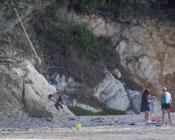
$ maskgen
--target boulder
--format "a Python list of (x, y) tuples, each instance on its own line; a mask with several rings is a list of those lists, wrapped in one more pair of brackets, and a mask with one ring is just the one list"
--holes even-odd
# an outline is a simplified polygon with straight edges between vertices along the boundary
[(24, 105), (22, 102), (22, 89), (23, 81), (21, 77), (20, 76), (22, 71), (18, 73), (15, 71), (6, 67), (6, 66), (1, 65), (0, 68), (0, 77), (1, 81), (0, 86), (0, 118), (3, 119), (9, 118), (11, 117), (18, 118), (22, 117), (24, 118), (28, 117), (28, 115), (25, 111), (24, 113)]
[(132, 109), (136, 112), (134, 113), (140, 113), (141, 101), (141, 95), (138, 91), (128, 90), (127, 93), (128, 91), (128, 95), (131, 101), (131, 105)]
[(49, 94), (53, 94), (56, 91), (53, 86), (52, 90), (51, 91), (51, 86), (41, 74), (37, 72), (37, 71), (29, 62), (25, 67), (26, 73), (24, 85), (24, 93), (23, 98), (27, 112), (32, 116), (51, 116), (55, 117), (59, 115), (73, 115), (70, 111), (66, 112), (61, 112), (64, 114), (59, 114), (59, 112), (55, 109), (54, 104), (53, 102), (49, 101), (47, 97)]
[(2, 82), (0, 84), (0, 118), (12, 118), (10, 117), (17, 118), (38, 117), (56, 117), (60, 115), (74, 115), (67, 109), (65, 109), (65, 111), (60, 113), (56, 110), (54, 106), (54, 102), (50, 101), (47, 97), (48, 95), (53, 93), (56, 91), (36, 69), (34, 67), (29, 61), (25, 61), (21, 66), (17, 67), (13, 67), (9, 68), (8, 66), (2, 65), (0, 67), (1, 72), (0, 73), (0, 77)]
[(67, 77), (63, 74), (58, 73), (55, 78), (54, 80), (54, 84), (57, 90), (62, 91), (70, 92), (74, 90), (74, 89), (80, 84), (73, 79), (71, 77), (67, 78), (65, 78)]
[(97, 97), (100, 102), (104, 103), (107, 107), (122, 111), (126, 111), (130, 106), (130, 101), (128, 96), (126, 92), (124, 87), (120, 81), (114, 78), (114, 77), (111, 73), (107, 71), (104, 80), (96, 87), (94, 93), (95, 91), (95, 96)]
[(120, 69), (114, 69), (113, 71), (113, 75), (117, 77), (119, 80), (122, 76), (122, 75), (119, 70)]

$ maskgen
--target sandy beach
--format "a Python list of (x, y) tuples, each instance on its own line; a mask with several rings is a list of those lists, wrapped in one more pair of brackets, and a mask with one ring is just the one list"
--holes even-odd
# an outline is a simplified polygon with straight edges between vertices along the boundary
[[(18, 119), (0, 120), (0, 138), (3, 139), (54, 139), (75, 140), (107, 140), (111, 139), (128, 140), (173, 140), (175, 136), (175, 125), (173, 124), (158, 125), (153, 123), (147, 123), (143, 121), (143, 117), (140, 113), (140, 115), (133, 115), (111, 116), (93, 116), (71, 117), (47, 118), (31, 118), (24, 120)], [(73, 126), (78, 122), (80, 122), (82, 126), (79, 132)], [(174, 114), (172, 114), (173, 123), (174, 121)]]
[(145, 127), (124, 127), (107, 126), (103, 127), (85, 127), (80, 130), (80, 132), (76, 132), (74, 129), (68, 128), (58, 128), (50, 129), (46, 128), (40, 129), (18, 130), (8, 131), (1, 132), (0, 136), (1, 138), (16, 139), (54, 139), (75, 140), (107, 140), (111, 139), (130, 140), (173, 140), (175, 136), (175, 127), (170, 126), (166, 126), (160, 127), (159, 128), (151, 126)]

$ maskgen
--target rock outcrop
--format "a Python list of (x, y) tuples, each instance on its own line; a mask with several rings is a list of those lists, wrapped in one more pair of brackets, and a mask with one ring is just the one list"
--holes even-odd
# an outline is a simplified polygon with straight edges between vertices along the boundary
[(0, 67), (1, 71), (0, 73), (1, 77), (1, 81), (3, 81), (1, 84), (1, 89), (0, 94), (1, 98), (1, 105), (0, 116), (1, 118), (10, 117), (17, 117), (15, 118), (22, 117), (55, 117), (61, 115), (74, 115), (70, 112), (63, 112), (63, 114), (59, 114), (59, 112), (55, 109), (54, 104), (52, 101), (48, 100), (47, 96), (53, 93), (50, 89), (49, 84), (43, 76), (39, 73), (37, 71), (29, 61), (25, 61), (20, 67), (15, 67), (9, 68), (5, 66)]
[(53, 103), (50, 102), (47, 98), (48, 95), (52, 93), (49, 88), (49, 84), (43, 76), (36, 71), (32, 64), (28, 63), (25, 67), (24, 69), (25, 73), (23, 87), (23, 98), (24, 108), (29, 115), (32, 116), (36, 117), (41, 116), (57, 116), (59, 115), (58, 111), (54, 108)]
[(129, 97), (131, 101), (131, 105), (133, 110), (136, 112), (134, 113), (140, 113), (141, 101), (142, 98), (140, 93), (137, 91), (128, 90), (127, 92)]
[(128, 96), (123, 85), (119, 80), (115, 79), (111, 73), (110, 72), (106, 72), (106, 76), (104, 80), (95, 88), (95, 96), (103, 103), (108, 107), (119, 110), (124, 111), (126, 111), (130, 106), (130, 101)]
[(111, 39), (112, 43), (116, 48), (116, 52), (120, 55), (120, 62), (127, 72), (129, 72), (137, 83), (143, 87), (151, 88), (151, 93), (158, 96), (162, 89), (165, 85), (172, 93), (174, 99), (175, 86), (174, 88), (175, 78), (175, 34), (175, 26), (171, 22), (167, 22), (161, 21), (147, 17), (143, 19), (144, 18), (136, 18), (132, 17), (126, 22), (120, 20), (114, 21), (109, 18), (96, 16), (97, 15), (81, 15), (73, 14), (77, 22), (86, 23), (89, 27), (97, 36), (101, 36), (106, 37)]
[[(121, 11), (116, 20), (106, 16), (88, 15), (78, 15), (74, 13), (71, 13), (76, 22), (87, 24), (90, 30), (92, 30), (97, 37), (101, 37), (108, 38), (111, 42), (113, 48), (118, 56), (116, 61), (121, 63), (117, 65), (116, 64), (106, 71), (104, 79), (102, 75), (104, 72), (95, 71), (92, 66), (84, 65), (79, 66), (75, 60), (79, 58), (74, 56), (76, 59), (72, 61), (71, 57), (67, 61), (67, 57), (72, 50), (70, 49), (67, 53), (64, 49), (65, 56), (61, 56), (61, 63), (65, 63), (68, 65), (59, 65), (59, 63), (54, 63), (60, 66), (64, 66), (64, 70), (68, 68), (72, 75), (65, 75), (61, 73), (53, 73), (57, 75), (53, 78), (56, 86), (57, 90), (68, 93), (66, 96), (77, 98), (79, 105), (92, 110), (96, 109), (96, 102), (98, 101), (108, 107), (123, 111), (125, 111), (131, 107), (137, 113), (139, 113), (141, 100), (139, 92), (126, 89), (127, 85), (125, 84), (130, 84), (125, 73), (130, 74), (135, 82), (143, 87), (150, 88), (152, 94), (159, 95), (162, 87), (166, 86), (172, 93), (174, 99), (175, 86), (174, 88), (175, 78), (175, 28), (174, 24), (153, 19), (149, 17), (141, 18), (134, 18), (133, 13), (131, 14)], [(27, 117), (31, 116), (35, 117), (50, 116), (56, 116), (60, 115), (53, 105), (54, 103), (47, 99), (48, 94), (53, 93), (49, 89), (49, 85), (45, 78), (34, 68), (34, 58), (30, 49), (27, 45), (25, 37), (22, 34), (19, 27), (15, 28), (19, 21), (15, 14), (0, 23), (0, 32), (5, 34), (0, 35), (1, 39), (0, 58), (0, 77), (1, 81), (0, 88), (0, 118), (11, 117)], [(19, 12), (22, 19), (31, 13), (31, 12), (49, 5), (54, 0), (43, 3), (41, 1), (36, 1), (30, 10), (25, 12)], [(94, 77), (98, 74), (100, 78), (101, 82), (93, 80), (90, 81), (88, 77)], [(88, 75), (84, 76), (83, 71), (89, 71), (93, 72)], [(76, 77), (83, 79), (82, 83), (76, 81)], [(69, 114), (73, 114), (68, 110), (61, 115)], [(76, 70), (77, 76), (73, 77)], [(79, 69), (85, 69), (80, 73)], [(13, 31), (13, 35), (8, 31)], [(82, 62), (86, 64), (86, 60), (80, 62)], [(104, 64), (104, 68), (108, 68)], [(132, 84), (128, 87), (132, 88)], [(50, 57), (51, 60), (55, 57)], [(124, 82), (123, 77), (126, 77)], [(71, 54), (73, 57), (74, 53)], [(74, 71), (72, 70), (74, 66)]]
[[(79, 91), (80, 92), (72, 101), (76, 100), (76, 104), (73, 102), (73, 106), (81, 106), (82, 108), (86, 108), (83, 106), (88, 106), (87, 109), (93, 108), (97, 110), (103, 109), (101, 108), (104, 106), (98, 107), (93, 103), (93, 99), (88, 102), (81, 102), (85, 100), (83, 99), (75, 98), (78, 96), (79, 96), (86, 99), (87, 98), (88, 100), (87, 96), (92, 96), (92, 98), (96, 98), (102, 104), (110, 108), (117, 109), (115, 110), (125, 111), (129, 108), (131, 107), (131, 103), (127, 93), (122, 83), (118, 80), (108, 71), (106, 71), (105, 78), (98, 84), (94, 86), (94, 88), (85, 86), (86, 89), (83, 88), (83, 90)], [(61, 91), (66, 92), (68, 96), (71, 96), (72, 92), (77, 92), (77, 89), (83, 87), (83, 84), (77, 82), (71, 78), (69, 78), (65, 79), (65, 75), (62, 75), (62, 77), (59, 77), (59, 75), (57, 75), (55, 81), (56, 85), (55, 85), (57, 89)], [(91, 92), (86, 94), (87, 90), (88, 91), (90, 91)]]

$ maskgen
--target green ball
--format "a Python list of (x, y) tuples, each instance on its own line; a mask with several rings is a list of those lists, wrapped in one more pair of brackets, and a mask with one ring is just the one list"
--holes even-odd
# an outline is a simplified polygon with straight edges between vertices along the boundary
[(75, 129), (78, 131), (80, 131), (81, 127), (81, 123), (76, 123), (75, 125)]

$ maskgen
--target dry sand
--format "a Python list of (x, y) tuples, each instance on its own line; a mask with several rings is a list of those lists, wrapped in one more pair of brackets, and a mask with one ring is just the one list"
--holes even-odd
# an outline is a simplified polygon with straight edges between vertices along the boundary
[[(41, 119), (32, 118), (25, 120), (1, 120), (0, 125), (0, 138), (3, 139), (31, 139), (54, 139), (75, 140), (112, 140), (110, 139), (117, 140), (171, 140), (175, 139), (175, 124), (169, 124), (161, 126), (158, 126), (154, 124), (149, 124), (145, 123), (142, 119), (143, 115), (125, 115), (123, 116), (102, 116), (80, 117), (63, 117), (51, 119), (52, 118), (39, 118)], [(79, 132), (75, 130), (74, 125), (77, 122), (81, 122), (82, 126)], [(174, 123), (174, 114), (172, 114), (173, 121)]]

